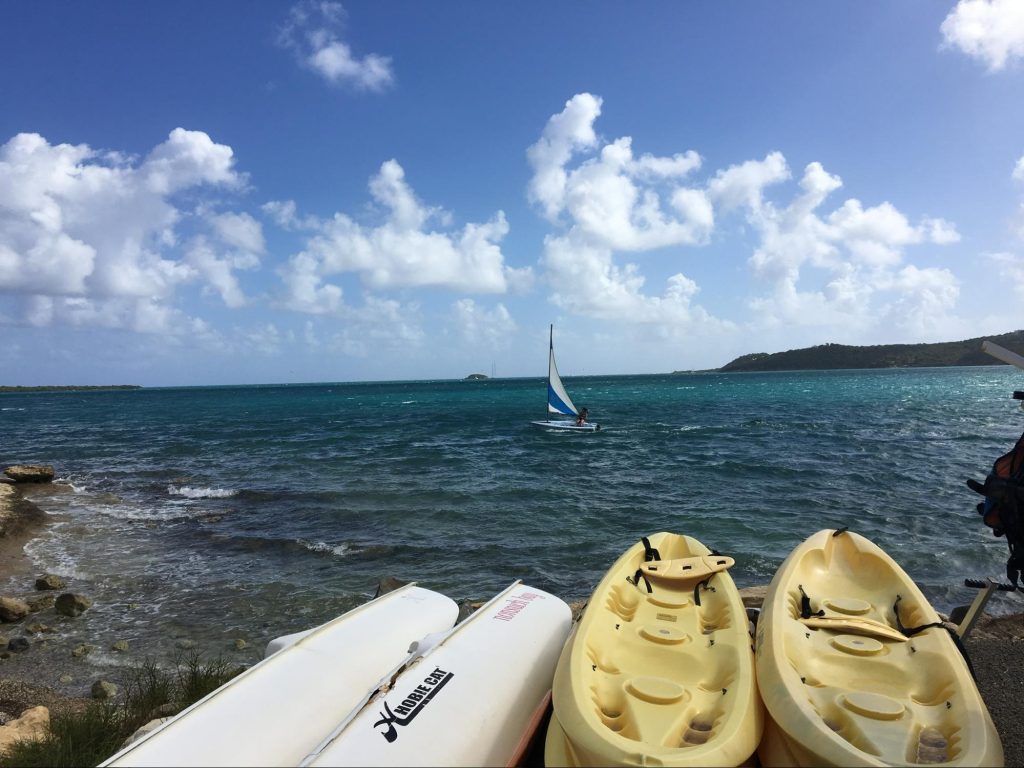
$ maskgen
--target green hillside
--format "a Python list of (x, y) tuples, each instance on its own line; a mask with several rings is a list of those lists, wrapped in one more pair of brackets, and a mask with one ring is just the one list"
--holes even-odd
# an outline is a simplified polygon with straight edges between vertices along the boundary
[(1001, 364), (997, 360), (981, 350), (982, 341), (988, 340), (1024, 356), (1024, 329), (1000, 335), (980, 337), (962, 341), (925, 344), (905, 344), (862, 346), (828, 344), (776, 353), (754, 353), (741, 356), (717, 370), (723, 372), (892, 368), (913, 367), (971, 366)]

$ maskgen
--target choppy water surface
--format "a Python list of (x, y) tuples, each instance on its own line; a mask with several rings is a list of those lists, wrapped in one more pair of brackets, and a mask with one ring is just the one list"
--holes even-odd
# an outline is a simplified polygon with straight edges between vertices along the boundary
[(1024, 374), (1006, 367), (985, 368), (577, 378), (566, 380), (570, 393), (605, 429), (589, 435), (545, 433), (528, 422), (543, 415), (545, 385), (542, 379), (161, 389), (0, 395), (0, 463), (51, 463), (73, 490), (47, 492), (36, 500), (54, 519), (28, 547), (37, 570), (62, 573), (97, 605), (61, 630), (95, 643), (124, 638), (153, 652), (185, 636), (218, 648), (230, 637), (248, 637), (254, 644), (322, 621), (370, 597), (379, 579), (390, 574), (462, 598), (486, 598), (517, 577), (569, 599), (584, 599), (612, 561), (641, 535), (662, 530), (688, 533), (737, 560), (733, 575), (741, 586), (766, 583), (792, 547), (820, 528), (848, 526), (883, 546), (919, 582), (940, 610), (971, 599), (962, 577), (1002, 574), (1007, 548), (982, 525), (963, 481), (984, 472), (1020, 436), (1024, 417), (1009, 392), (1024, 387)]

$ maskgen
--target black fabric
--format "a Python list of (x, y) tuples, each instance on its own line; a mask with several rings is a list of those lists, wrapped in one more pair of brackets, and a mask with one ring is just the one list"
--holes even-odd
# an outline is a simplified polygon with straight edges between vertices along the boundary
[(1006, 567), (1007, 579), (1015, 586), (1020, 587), (1021, 576), (1024, 571), (1024, 433), (1011, 450), (997, 459), (983, 485), (971, 479), (967, 481), (968, 487), (985, 496), (985, 500), (977, 505), (976, 509), (986, 525), (992, 528), (994, 536), (1006, 538), (1009, 551)]
[(801, 595), (801, 618), (805, 619), (813, 617), (825, 616), (824, 610), (819, 610), (816, 612), (812, 612), (811, 608), (812, 608), (810, 599), (801, 585), (797, 585)]
[(662, 559), (660, 553), (657, 549), (652, 547), (648, 538), (645, 536), (641, 538), (645, 551), (645, 562), (655, 561), (659, 561)]

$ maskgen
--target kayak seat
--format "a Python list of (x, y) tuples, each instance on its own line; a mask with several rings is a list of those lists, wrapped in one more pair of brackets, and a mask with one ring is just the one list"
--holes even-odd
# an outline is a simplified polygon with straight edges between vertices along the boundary
[(718, 555), (701, 555), (667, 560), (660, 560), (645, 562), (640, 565), (640, 572), (651, 578), (666, 580), (685, 581), (697, 579), (704, 579), (713, 574), (726, 570), (735, 564), (735, 560), (730, 557)]

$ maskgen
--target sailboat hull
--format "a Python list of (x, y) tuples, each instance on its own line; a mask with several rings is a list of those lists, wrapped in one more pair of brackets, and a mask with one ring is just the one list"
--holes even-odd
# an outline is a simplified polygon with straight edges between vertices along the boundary
[(557, 430), (579, 432), (595, 432), (601, 429), (600, 425), (595, 423), (586, 423), (580, 426), (576, 425), (574, 421), (562, 420), (546, 420), (544, 421), (532, 421), (531, 424), (550, 430)]

